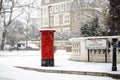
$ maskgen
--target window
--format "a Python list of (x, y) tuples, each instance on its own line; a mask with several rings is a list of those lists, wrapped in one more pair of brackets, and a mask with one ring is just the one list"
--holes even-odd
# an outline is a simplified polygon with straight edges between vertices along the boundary
[(53, 13), (53, 7), (50, 7), (50, 13)]
[(59, 15), (59, 24), (62, 25), (63, 25), (63, 15)]
[(54, 18), (54, 26), (58, 26), (59, 24), (59, 15), (55, 15)]
[(68, 2), (67, 5), (67, 9), (65, 10), (70, 10), (70, 2)]
[(54, 26), (54, 16), (51, 16), (50, 21), (50, 26)]
[(70, 15), (68, 14), (66, 15), (65, 13), (64, 18), (64, 24), (69, 24), (70, 22)]
[(64, 3), (61, 3), (60, 6), (60, 11), (64, 11)]
[(59, 5), (55, 5), (54, 7), (54, 11), (57, 12), (59, 11)]
[(48, 26), (49, 20), (47, 19), (49, 18), (44, 16), (42, 20), (43, 26)]
[(48, 14), (48, 10), (47, 7), (43, 7), (42, 10), (43, 15), (46, 14)]
[(65, 10), (70, 10), (70, 2), (66, 2), (65, 5)]
[(64, 28), (64, 30), (63, 31), (67, 33), (71, 32), (70, 31), (70, 28)]

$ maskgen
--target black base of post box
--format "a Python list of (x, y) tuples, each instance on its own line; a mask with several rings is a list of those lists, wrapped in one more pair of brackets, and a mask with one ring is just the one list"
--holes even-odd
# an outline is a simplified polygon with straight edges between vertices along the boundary
[(41, 66), (48, 66), (48, 59), (42, 59), (41, 62)]
[(54, 59), (42, 59), (41, 62), (41, 66), (54, 66)]
[(54, 66), (54, 59), (49, 59), (49, 66)]

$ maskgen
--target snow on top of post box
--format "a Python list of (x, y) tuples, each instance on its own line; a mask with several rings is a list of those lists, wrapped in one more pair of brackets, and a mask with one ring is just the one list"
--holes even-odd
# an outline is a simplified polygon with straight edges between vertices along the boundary
[(55, 33), (55, 29), (40, 29), (40, 33), (42, 31), (54, 31)]

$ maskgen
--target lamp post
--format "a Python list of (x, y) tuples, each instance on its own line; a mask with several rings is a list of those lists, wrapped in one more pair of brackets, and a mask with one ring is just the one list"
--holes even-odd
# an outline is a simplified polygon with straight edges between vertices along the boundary
[(48, 6), (48, 14), (49, 22), (48, 27), (50, 30), (50, 8), (53, 6)]
[(117, 63), (116, 58), (116, 46), (117, 38), (113, 38), (112, 40), (113, 48), (113, 52), (112, 65), (112, 71), (117, 71), (116, 61)]

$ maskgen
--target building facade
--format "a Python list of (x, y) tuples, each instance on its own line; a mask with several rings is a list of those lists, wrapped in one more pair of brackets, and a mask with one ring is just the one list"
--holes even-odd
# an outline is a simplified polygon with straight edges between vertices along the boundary
[[(87, 21), (92, 19), (92, 17), (93, 19), (95, 15), (100, 15), (100, 8), (99, 10), (97, 5), (90, 4), (88, 5), (93, 6), (88, 8), (87, 3), (85, 0), (84, 0), (42, 0), (41, 3), (41, 29), (54, 29), (58, 32), (69, 32), (76, 29), (80, 28), (80, 24), (81, 25), (87, 22)], [(77, 3), (74, 1), (82, 1), (84, 2), (79, 2), (80, 4), (78, 5), (84, 6), (81, 4), (86, 4), (85, 6), (80, 9), (78, 10), (80, 11), (75, 10), (77, 11), (72, 10), (72, 5), (77, 5), (72, 3)], [(96, 5), (96, 9), (95, 7)], [(73, 9), (75, 9), (74, 7)]]
[(63, 0), (65, 1), (59, 0), (43, 0), (42, 3), (41, 19), (41, 28), (43, 29), (47, 28), (54, 29), (59, 32), (68, 31), (69, 33), (70, 29), (70, 24), (71, 20), (70, 22), (71, 18), (70, 20), (71, 15), (70, 10), (70, 6), (71, 0)]

